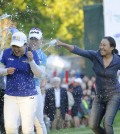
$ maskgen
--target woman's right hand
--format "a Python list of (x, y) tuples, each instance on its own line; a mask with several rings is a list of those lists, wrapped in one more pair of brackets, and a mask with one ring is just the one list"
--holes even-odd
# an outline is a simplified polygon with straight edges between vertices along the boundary
[(7, 68), (7, 73), (8, 75), (12, 75), (15, 71), (15, 68), (11, 67)]
[(56, 46), (61, 47), (63, 47), (68, 50), (71, 51), (75, 48), (74, 47), (73, 45), (70, 45), (60, 41), (60, 40), (57, 39)]
[(61, 47), (63, 43), (59, 40), (57, 38), (56, 46)]

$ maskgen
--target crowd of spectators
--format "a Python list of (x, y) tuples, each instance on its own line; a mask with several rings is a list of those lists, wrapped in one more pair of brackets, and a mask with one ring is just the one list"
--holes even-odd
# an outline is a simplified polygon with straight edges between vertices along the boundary
[[(72, 127), (76, 128), (80, 127), (84, 127), (88, 126), (89, 116), (91, 110), (92, 104), (93, 98), (94, 100), (95, 92), (95, 77), (93, 76), (89, 77), (86, 75), (77, 75), (74, 73), (73, 72), (71, 76), (71, 72), (69, 72), (69, 74), (67, 77), (65, 76), (61, 78), (59, 74), (58, 76), (56, 72), (56, 77), (53, 73), (53, 77), (49, 77), (51, 78), (41, 80), (41, 88), (44, 101), (45, 103), (46, 97), (46, 92), (51, 88), (55, 86), (52, 83), (53, 79), (58, 78), (60, 79), (60, 87), (67, 91), (68, 99), (68, 110), (66, 116), (65, 114), (64, 123), (64, 128), (68, 128)], [(52, 128), (51, 123), (52, 125), (52, 121), (49, 119), (49, 115), (45, 115), (45, 120), (47, 128), (48, 129), (54, 129), (56, 128)], [(46, 107), (45, 105), (44, 108)], [(67, 79), (69, 80), (66, 80)]]
[[(41, 83), (40, 86), (44, 103), (44, 120), (48, 131), (55, 129), (72, 128), (78, 128), (87, 127), (88, 125), (89, 119), (89, 115), (91, 111), (93, 99), (94, 99), (96, 87), (95, 82), (96, 80), (94, 76), (89, 77), (86, 75), (82, 75), (69, 72), (66, 79), (66, 76), (62, 77), (58, 74), (54, 75), (50, 77), (45, 77), (41, 79)], [(62, 97), (60, 97), (52, 99), (52, 97), (49, 99), (55, 101), (55, 104), (58, 98), (61, 100), (63, 100), (63, 106), (61, 104), (59, 108), (55, 108), (58, 110), (56, 111), (55, 109), (54, 113), (57, 112), (58, 112), (59, 116), (57, 118), (55, 114), (54, 117), (57, 120), (51, 120), (48, 113), (46, 113), (45, 109), (47, 109), (48, 105), (48, 103), (46, 108), (46, 97), (51, 97), (48, 95), (46, 95), (46, 93), (50, 92), (56, 88), (59, 88), (66, 91), (67, 92), (67, 97), (68, 101), (64, 100), (67, 98), (63, 95), (66, 95), (64, 92), (62, 95)], [(59, 109), (65, 110), (66, 114), (65, 115), (65, 119), (64, 117), (61, 121), (62, 117)], [(54, 127), (57, 126), (59, 124), (58, 121), (62, 123), (64, 125), (61, 127)], [(51, 104), (50, 104), (48, 109), (53, 109), (53, 108)], [(53, 114), (53, 110), (51, 111), (51, 115)], [(66, 104), (65, 106), (64, 104), (65, 102)], [(66, 109), (66, 105), (68, 108)], [(50, 103), (50, 101), (47, 102)], [(60, 107), (62, 106), (62, 108)]]

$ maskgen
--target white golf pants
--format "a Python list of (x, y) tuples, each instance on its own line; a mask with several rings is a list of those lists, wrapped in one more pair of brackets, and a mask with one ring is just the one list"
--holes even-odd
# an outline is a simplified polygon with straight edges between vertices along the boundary
[(35, 121), (35, 125), (37, 134), (47, 134), (47, 130), (44, 122), (43, 109), (43, 99), (40, 89), (40, 87), (36, 86), (36, 88), (39, 94), (37, 95), (38, 99), (37, 97), (38, 101), (38, 104), (36, 114)]
[(22, 97), (10, 96), (5, 94), (4, 97), (4, 118), (6, 134), (18, 134), (18, 126), (19, 120), (21, 117), (21, 122), (23, 134), (34, 134), (34, 122), (36, 113), (37, 103), (37, 95), (33, 96)]

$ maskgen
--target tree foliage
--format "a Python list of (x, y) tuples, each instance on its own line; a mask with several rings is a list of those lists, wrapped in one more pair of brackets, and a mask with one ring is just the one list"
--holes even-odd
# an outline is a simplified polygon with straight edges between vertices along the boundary
[(39, 27), (43, 32), (44, 38), (49, 39), (54, 38), (58, 38), (69, 43), (76, 44), (82, 47), (83, 45), (84, 27), (84, 23), (83, 6), (86, 5), (91, 5), (98, 2), (101, 2), (101, 0), (53, 0), (5, 0), (1, 0), (0, 7), (0, 13), (1, 15), (4, 13), (12, 14), (13, 18), (13, 20), (17, 23), (17, 27), (21, 30), (23, 30), (27, 35), (31, 27)]

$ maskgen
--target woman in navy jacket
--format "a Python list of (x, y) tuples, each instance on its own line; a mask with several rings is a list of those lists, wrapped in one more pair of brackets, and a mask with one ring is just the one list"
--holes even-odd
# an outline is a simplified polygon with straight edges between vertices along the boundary
[(11, 47), (4, 50), (3, 54), (0, 61), (0, 75), (6, 76), (6, 83), (4, 99), (4, 118), (6, 134), (18, 134), (19, 119), (21, 119), (22, 131), (25, 134), (33, 134), (34, 132), (34, 121), (36, 113), (37, 105), (38, 105), (37, 98), (37, 91), (35, 87), (35, 85), (34, 76), (39, 77), (41, 76), (42, 72), (39, 65), (40, 65), (39, 58), (36, 52), (34, 51), (29, 51), (28, 47), (27, 46), (27, 39), (26, 35), (22, 32), (17, 32), (12, 35)]
[[(88, 50), (83, 50), (75, 46), (64, 43), (58, 40), (56, 44), (57, 46), (61, 46), (65, 48), (71, 52), (78, 55), (85, 57), (89, 59), (93, 62), (93, 69), (96, 75), (96, 94), (92, 107), (92, 109), (90, 117), (90, 122), (89, 124), (91, 128), (95, 134), (112, 134), (114, 133), (113, 128), (113, 122), (116, 114), (119, 108), (120, 102), (120, 85), (117, 78), (117, 72), (120, 68), (120, 58), (116, 53), (115, 55), (116, 49), (116, 44), (115, 40), (111, 37), (104, 37), (101, 41), (99, 46), (99, 50), (98, 51)], [(104, 128), (100, 126), (100, 125), (103, 118), (104, 116)]]

